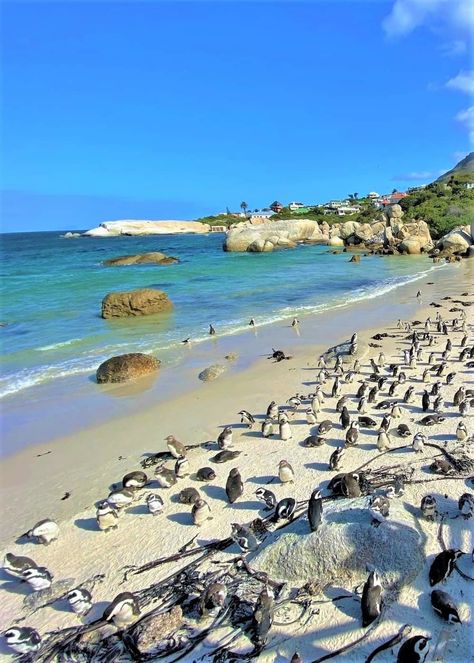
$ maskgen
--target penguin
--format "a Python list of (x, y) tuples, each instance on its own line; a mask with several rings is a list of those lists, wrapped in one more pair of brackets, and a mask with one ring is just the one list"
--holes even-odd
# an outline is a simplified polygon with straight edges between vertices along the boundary
[(360, 372), (361, 364), (359, 359), (356, 359), (354, 362), (352, 371), (357, 374), (358, 373)]
[(105, 621), (112, 622), (119, 629), (124, 629), (134, 621), (140, 615), (140, 611), (137, 598), (131, 592), (122, 592), (115, 597), (114, 599), (104, 611), (103, 618)]
[(293, 437), (291, 427), (286, 416), (282, 414), (279, 420), (279, 433), (281, 441), (287, 441)]
[(399, 649), (397, 657), (397, 663), (424, 663), (430, 650), (430, 642), (431, 638), (419, 635), (417, 635), (406, 640)]
[(459, 421), (456, 431), (456, 437), (459, 441), (463, 441), (467, 439), (468, 435), (467, 427), (463, 421)]
[(119, 516), (117, 511), (106, 499), (98, 504), (96, 512), (96, 519), (98, 526), (101, 531), (108, 531), (112, 529), (116, 529), (118, 526), (118, 520)]
[(444, 422), (446, 418), (438, 414), (432, 414), (434, 415), (429, 415), (421, 419), (419, 423), (426, 426), (430, 426), (435, 425)]
[(251, 318), (249, 322), (249, 326), (254, 327), (255, 327), (255, 322), (254, 318)]
[(415, 452), (420, 453), (424, 452), (424, 446), (427, 440), (426, 436), (423, 433), (419, 432), (418, 433), (417, 432), (413, 438), (412, 445), (412, 446)]
[(23, 573), (23, 577), (28, 583), (32, 587), (33, 591), (41, 591), (50, 588), (52, 584), (53, 576), (46, 567), (35, 567), (26, 569)]
[(368, 383), (365, 381), (364, 380), (356, 393), (356, 398), (360, 399), (361, 398), (365, 395), (368, 389)]
[(125, 475), (122, 479), (122, 487), (128, 489), (142, 489), (146, 485), (148, 480), (147, 476), (144, 472), (140, 471), (134, 471)]
[(377, 422), (373, 419), (367, 416), (359, 416), (358, 419), (359, 426), (365, 428), (369, 428), (371, 429), (376, 427), (377, 426)]
[(378, 366), (383, 368), (385, 365), (385, 359), (386, 361), (385, 354), (382, 352), (380, 352), (379, 355), (377, 363), (378, 363)]
[(442, 410), (444, 406), (444, 402), (443, 398), (440, 394), (435, 400), (433, 405), (433, 409), (435, 413), (439, 414), (441, 410)]
[(174, 471), (177, 478), (183, 478), (189, 475), (190, 471), (189, 470), (189, 461), (187, 457), (183, 456), (177, 459), (175, 465)]
[(356, 446), (358, 441), (358, 437), (359, 433), (358, 428), (358, 423), (354, 422), (351, 422), (350, 426), (346, 433), (345, 442), (346, 446)]
[(371, 514), (374, 520), (378, 524), (384, 521), (389, 515), (390, 506), (390, 502), (388, 498), (382, 495), (372, 495), (369, 499), (368, 507)]
[(207, 482), (212, 481), (216, 478), (216, 474), (214, 470), (212, 468), (208, 467), (199, 468), (196, 474), (196, 479), (200, 481), (205, 481)]
[(366, 413), (367, 411), (367, 398), (364, 396), (359, 399), (359, 401), (357, 407), (357, 411), (362, 415)]
[(400, 437), (410, 437), (411, 433), (407, 425), (402, 423), (399, 423), (397, 427), (397, 432)]
[(164, 504), (163, 500), (160, 495), (155, 493), (151, 493), (147, 496), (146, 501), (147, 507), (149, 512), (154, 516), (158, 515), (163, 512), (164, 508)]
[(292, 396), (294, 397), (290, 397), (287, 401), (287, 404), (292, 408), (295, 413), (301, 405), (301, 399), (297, 396)]
[(243, 552), (255, 551), (258, 547), (260, 542), (251, 528), (247, 526), (235, 523), (231, 523), (231, 537)]
[(358, 335), (356, 331), (352, 336), (350, 340), (351, 345), (352, 344), (356, 344), (358, 341)]
[(331, 393), (331, 397), (335, 398), (340, 396), (341, 388), (340, 380), (338, 376), (337, 375), (333, 384)]
[(36, 542), (44, 545), (48, 545), (53, 541), (57, 539), (59, 535), (59, 525), (54, 520), (47, 518), (36, 523), (31, 529), (26, 532), (25, 536), (32, 539), (36, 539)]
[(323, 420), (319, 425), (317, 434), (319, 435), (317, 436), (324, 436), (333, 428), (333, 424), (332, 421), (328, 420)]
[(465, 391), (466, 391), (464, 386), (460, 386), (458, 390), (455, 393), (453, 399), (453, 405), (455, 406), (459, 406), (459, 405), (465, 398)]
[(381, 452), (383, 452), (391, 448), (391, 443), (390, 438), (387, 432), (382, 429), (380, 429), (378, 434), (377, 441), (377, 449)]
[(279, 468), (278, 472), (279, 478), (282, 483), (294, 482), (294, 472), (289, 462), (285, 460), (281, 460), (279, 463)]
[(461, 550), (449, 549), (438, 554), (434, 559), (429, 570), (429, 582), (431, 587), (441, 582), (446, 581), (454, 569), (456, 561), (460, 556), (464, 554)]
[(384, 400), (375, 405), (375, 409), (380, 410), (387, 410), (392, 408), (397, 402), (398, 401), (390, 400)]
[(135, 499), (135, 494), (133, 490), (122, 488), (122, 489), (111, 492), (107, 498), (107, 502), (115, 509), (121, 509), (126, 507), (133, 503)]
[(422, 380), (422, 382), (426, 384), (429, 384), (431, 381), (431, 375), (430, 370), (431, 369), (427, 368), (423, 371)]
[(160, 463), (162, 464), (157, 465), (154, 472), (155, 478), (160, 487), (165, 488), (169, 488), (176, 484), (177, 479), (174, 471), (164, 467), (164, 463)]
[(212, 324), (210, 324), (209, 327), (209, 334), (212, 335), (216, 335), (216, 331)]
[(329, 461), (329, 469), (335, 471), (340, 470), (340, 464), (345, 453), (345, 450), (343, 446), (339, 446), (331, 455)]
[(349, 399), (347, 395), (345, 395), (339, 399), (336, 405), (336, 411), (340, 413), (342, 413), (343, 409), (347, 406)]
[(276, 420), (278, 419), (279, 411), (279, 409), (275, 401), (272, 401), (269, 405), (266, 412), (266, 417), (271, 419)]
[[(224, 463), (233, 460), (239, 456), (242, 452), (239, 450), (231, 450), (227, 449), (217, 453), (217, 454), (209, 459), (215, 463)], [(212, 480), (210, 476), (210, 479), (200, 479), (203, 480)], [(207, 468), (207, 469), (212, 471), (211, 468)]]
[(414, 388), (413, 386), (410, 386), (406, 391), (403, 398), (403, 402), (407, 403), (408, 404), (413, 402)]
[(253, 429), (252, 428), (255, 423), (255, 420), (253, 416), (247, 411), (246, 410), (242, 410), (238, 413), (241, 417), (241, 421), (240, 422), (241, 424), (245, 423), (249, 429)]
[(435, 397), (439, 395), (440, 394), (441, 386), (442, 388), (441, 382), (437, 381), (432, 387), (430, 394), (431, 396)]
[(470, 519), (474, 514), (474, 496), (469, 493), (465, 493), (460, 496), (458, 503), (458, 507), (460, 511), (463, 518), (466, 519)]
[(315, 390), (314, 397), (312, 398), (316, 398), (319, 402), (320, 405), (324, 405), (325, 401), (324, 393), (323, 392), (320, 385), (317, 385)]
[(203, 523), (212, 518), (211, 514), (211, 510), (207, 502), (203, 499), (198, 499), (193, 505), (191, 513), (192, 518), (194, 525), (200, 527)]
[(290, 663), (303, 663), (303, 660), (299, 652), (295, 652), (290, 660)]
[(430, 396), (427, 390), (425, 389), (422, 396), (422, 408), (423, 412), (427, 412), (429, 410), (430, 404)]
[(450, 372), (446, 377), (446, 384), (449, 385), (453, 384), (456, 376), (456, 373), (454, 372)]
[(213, 582), (205, 588), (200, 597), (199, 604), (200, 613), (202, 616), (206, 616), (217, 608), (221, 608), (224, 606), (227, 596), (227, 588), (224, 584), (217, 582)]
[(253, 644), (259, 649), (263, 648), (267, 641), (268, 635), (273, 623), (274, 615), (274, 595), (272, 590), (266, 585), (260, 594), (255, 605), (252, 621), (252, 635), (251, 639)]
[(391, 424), (391, 416), (389, 415), (384, 415), (384, 416), (380, 425), (380, 429), (384, 429), (387, 433), (389, 429)]
[(256, 497), (265, 504), (266, 507), (265, 510), (271, 510), (276, 507), (277, 502), (275, 494), (273, 492), (262, 487), (259, 487), (255, 493)]
[(457, 608), (452, 598), (448, 593), (441, 590), (433, 590), (431, 593), (431, 603), (434, 610), (440, 617), (449, 623), (461, 623)]
[(323, 436), (315, 435), (311, 435), (304, 439), (304, 446), (311, 447), (318, 447), (323, 445), (327, 442)]
[(172, 435), (168, 435), (165, 439), (169, 451), (173, 457), (177, 459), (181, 457), (186, 457), (187, 453), (185, 445), (178, 440)]
[(10, 575), (16, 578), (23, 579), (23, 574), (26, 569), (36, 568), (39, 566), (31, 558), (22, 556), (17, 556), (12, 553), (6, 553), (3, 563), (3, 570)]
[(274, 514), (272, 520), (276, 523), (283, 519), (291, 520), (294, 514), (296, 507), (296, 500), (290, 497), (280, 500), (276, 506)]
[(423, 515), (427, 520), (433, 521), (437, 518), (438, 514), (437, 506), (437, 502), (435, 497), (431, 495), (427, 495), (422, 498), (420, 508)]
[(395, 419), (395, 418), (399, 418), (401, 417), (403, 413), (402, 409), (399, 404), (396, 404), (392, 407), (391, 412), (391, 417)]
[(322, 519), (323, 505), (322, 501), (321, 492), (318, 488), (312, 491), (308, 504), (308, 519), (311, 532), (315, 532), (319, 527), (321, 523)]
[(234, 503), (239, 497), (241, 497), (244, 491), (244, 485), (240, 474), (238, 468), (233, 468), (230, 472), (227, 480), (225, 488), (228, 500), (230, 504)]
[(380, 616), (381, 612), (382, 598), (382, 588), (379, 577), (376, 571), (371, 571), (364, 585), (361, 602), (362, 620), (362, 625), (365, 627), (369, 625)]
[(359, 475), (355, 473), (348, 473), (343, 476), (341, 482), (341, 490), (342, 494), (346, 497), (351, 498), (360, 497), (361, 493), (359, 482)]
[(306, 420), (308, 424), (309, 425), (313, 425), (317, 423), (317, 418), (315, 413), (314, 412), (311, 407), (310, 407), (306, 409)]
[(348, 410), (346, 406), (343, 406), (340, 417), (339, 419), (343, 430), (347, 429), (349, 427), (350, 423), (350, 416)]
[(83, 588), (77, 588), (72, 590), (67, 593), (66, 597), (70, 605), (73, 612), (79, 616), (83, 617), (88, 614), (92, 607), (92, 597), (91, 593), (87, 590)]
[(268, 438), (274, 435), (273, 420), (269, 418), (267, 418), (263, 421), (261, 429), (262, 435), (264, 438)]
[(299, 320), (297, 318), (293, 318), (291, 325), (293, 327), (297, 327), (299, 323)]
[(232, 446), (233, 442), (233, 432), (231, 427), (227, 426), (219, 433), (217, 440), (217, 444), (220, 450), (226, 449)]
[(396, 395), (396, 391), (397, 392), (400, 385), (399, 384), (397, 381), (395, 381), (391, 383), (388, 393), (389, 397), (392, 397)]
[(320, 400), (316, 394), (315, 394), (311, 401), (311, 408), (312, 410), (315, 414), (316, 415), (320, 412), (321, 408), (321, 404)]
[(22, 655), (35, 653), (39, 650), (41, 643), (41, 638), (38, 632), (34, 629), (30, 627), (13, 627), (2, 633), (8, 647), (12, 649), (16, 653)]
[(200, 498), (200, 493), (194, 487), (190, 487), (184, 489), (180, 491), (179, 496), (179, 502), (183, 504), (194, 505)]
[(463, 417), (467, 415), (469, 411), (470, 407), (470, 402), (466, 399), (459, 404), (459, 412), (461, 415)]

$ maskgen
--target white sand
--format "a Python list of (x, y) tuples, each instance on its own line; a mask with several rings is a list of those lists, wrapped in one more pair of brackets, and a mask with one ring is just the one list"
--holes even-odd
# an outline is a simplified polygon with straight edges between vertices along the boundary
[[(265, 439), (259, 435), (259, 422), (253, 432), (238, 424), (237, 411), (243, 408), (261, 416), (272, 398), (282, 405), (296, 392), (308, 393), (313, 390), (320, 347), (296, 353), (292, 360), (275, 364), (263, 359), (241, 374), (231, 374), (172, 401), (159, 405), (134, 417), (114, 421), (63, 440), (26, 450), (3, 461), (1, 495), (4, 516), (2, 528), (3, 550), (29, 556), (52, 572), (57, 581), (74, 577), (76, 585), (101, 572), (106, 579), (94, 589), (94, 606), (86, 621), (98, 618), (107, 604), (118, 592), (138, 590), (173, 572), (173, 565), (166, 565), (121, 584), (124, 565), (139, 565), (174, 552), (198, 532), (198, 545), (229, 536), (231, 522), (248, 523), (262, 512), (253, 492), (276, 475), (279, 460), (286, 457), (297, 471), (298, 481), (291, 485), (274, 482), (270, 487), (279, 498), (292, 496), (299, 500), (307, 500), (313, 488), (333, 476), (326, 468), (330, 453), (344, 437), (339, 425), (331, 432), (328, 445), (313, 450), (300, 445), (311, 429), (299, 413), (292, 419), (293, 440)], [(187, 445), (215, 440), (221, 427), (233, 423), (235, 448), (243, 451), (237, 460), (214, 466), (218, 478), (211, 484), (204, 485), (191, 478), (180, 480), (173, 490), (158, 490), (165, 501), (165, 512), (154, 519), (147, 513), (143, 498), (121, 515), (118, 530), (106, 533), (96, 530), (94, 502), (107, 496), (110, 485), (138, 465), (144, 454), (162, 449), (164, 436), (172, 432)], [(428, 568), (433, 555), (441, 550), (437, 537), (438, 525), (421, 520), (418, 508), (422, 496), (428, 492), (441, 496), (441, 510), (457, 516), (456, 501), (463, 492), (474, 492), (465, 481), (440, 480), (435, 483), (410, 485), (400, 500), (415, 507), (407, 511), (407, 521), (422, 533), (427, 561), (421, 573), (387, 609), (384, 620), (364, 644), (333, 660), (363, 661), (374, 648), (397, 632), (404, 623), (413, 624), (413, 633), (429, 633), (435, 642), (445, 625), (432, 611), (429, 601)], [(273, 626), (266, 652), (259, 659), (268, 661), (289, 659), (297, 649), (308, 662), (362, 635), (358, 603), (346, 600), (347, 605), (327, 603), (316, 606), (321, 610), (302, 630)], [(474, 300), (473, 289), (467, 278), (471, 268), (460, 267), (456, 285), (444, 283), (441, 274), (426, 279), (436, 285), (412, 284), (403, 289), (411, 319), (434, 318), (438, 309), (448, 321), (458, 314), (447, 312), (453, 305), (447, 300), (441, 309), (413, 305), (418, 287), (425, 293), (424, 305), (447, 294), (456, 299), (459, 292), (470, 291), (469, 301)], [(445, 587), (459, 603), (462, 625), (449, 628), (454, 637), (448, 648), (445, 662), (462, 663), (472, 659), (471, 585), (455, 572)], [(422, 430), (435, 442), (448, 441), (448, 448), (455, 446), (455, 430), (459, 418), (451, 397), (461, 383), (472, 389), (472, 373), (455, 361), (456, 380), (443, 391), (449, 415), (442, 425)], [(0, 626), (1, 631), (26, 614), (21, 603), (30, 589), (3, 574)], [(37, 629), (41, 634), (80, 623), (62, 602), (29, 615), (23, 623)], [(173, 498), (186, 485), (199, 488), (209, 501), (214, 517), (198, 530), (192, 525), (189, 507), (176, 503)], [(47, 547), (30, 543), (15, 543), (15, 538), (44, 516), (60, 521), (60, 539)], [(380, 341), (389, 362), (399, 360), (403, 337), (386, 311), (377, 329), (361, 329), (359, 335), (366, 342), (377, 330), (397, 334), (397, 338)], [(459, 518), (447, 521), (444, 537), (447, 544), (469, 552), (473, 547), (471, 522)], [(375, 434), (362, 434), (359, 446), (347, 452), (342, 469), (347, 472), (377, 455)], [(229, 469), (237, 465), (245, 482), (245, 493), (234, 506), (227, 505), (224, 488)], [(414, 432), (419, 429), (422, 362), (414, 373), (415, 401), (400, 421), (408, 423)], [(208, 450), (192, 450), (189, 455), (192, 472), (209, 463), (207, 459), (218, 451), (215, 443)], [(436, 451), (429, 448), (417, 465), (419, 477), (434, 478), (425, 470)], [(334, 399), (327, 397), (323, 417), (338, 422)], [(419, 455), (409, 450), (397, 456), (396, 462), (419, 461)], [(453, 360), (458, 359), (461, 334), (453, 334)], [(215, 558), (235, 557), (239, 551), (235, 545)], [(394, 655), (388, 649), (375, 660), (394, 661)], [(359, 384), (343, 385), (343, 393), (353, 393)], [(473, 415), (464, 418), (469, 432), (473, 433)], [(466, 308), (472, 342), (472, 309)], [(443, 351), (446, 337), (441, 336), (435, 350)], [(370, 350), (368, 357), (377, 357), (379, 348)], [(10, 660), (2, 646), (0, 660)], [(370, 374), (367, 360), (363, 361), (363, 372)], [(333, 383), (330, 379), (323, 389), (327, 394)], [(404, 442), (394, 435), (394, 447)], [(71, 493), (69, 500), (60, 500), (66, 491)], [(464, 567), (474, 577), (474, 565)], [(370, 407), (368, 416), (381, 416)], [(328, 338), (326, 348), (338, 339)], [(341, 338), (351, 336), (341, 329)], [(375, 464), (386, 464), (386, 456)]]

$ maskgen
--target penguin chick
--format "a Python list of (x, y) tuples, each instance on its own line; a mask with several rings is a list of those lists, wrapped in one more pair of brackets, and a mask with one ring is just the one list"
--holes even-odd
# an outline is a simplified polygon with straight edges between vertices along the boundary
[(134, 621), (140, 615), (140, 611), (137, 598), (131, 592), (123, 592), (118, 594), (105, 610), (103, 614), (103, 620), (111, 622), (119, 629), (124, 629)]
[(181, 457), (185, 457), (187, 453), (185, 445), (181, 442), (173, 435), (168, 435), (165, 439), (169, 451), (173, 457), (177, 459)]
[(241, 497), (244, 491), (244, 485), (240, 474), (238, 468), (233, 468), (230, 472), (227, 480), (225, 488), (228, 500), (230, 504), (234, 503), (239, 497)]
[(200, 527), (203, 523), (212, 518), (211, 514), (211, 510), (207, 502), (202, 499), (198, 499), (193, 505), (191, 514), (194, 525), (198, 526)]
[(147, 507), (149, 512), (154, 516), (158, 515), (163, 512), (164, 506), (164, 502), (160, 495), (155, 493), (151, 493), (147, 496), (146, 501)]
[(98, 526), (101, 531), (108, 531), (111, 529), (116, 529), (118, 526), (118, 518), (119, 518), (117, 510), (106, 500), (99, 503), (97, 509), (96, 514), (96, 518)]
[(279, 473), (278, 473), (280, 481), (283, 483), (291, 482), (292, 484), (294, 481), (294, 472), (292, 467), (289, 462), (285, 460), (281, 460), (279, 463)]
[(227, 595), (227, 587), (223, 584), (218, 582), (214, 582), (207, 586), (201, 595), (199, 604), (201, 615), (204, 616), (218, 608), (222, 608), (225, 603)]

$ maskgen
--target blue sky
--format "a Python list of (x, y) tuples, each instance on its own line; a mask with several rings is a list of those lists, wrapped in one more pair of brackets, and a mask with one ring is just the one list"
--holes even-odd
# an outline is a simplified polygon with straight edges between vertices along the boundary
[(8, 231), (87, 228), (115, 218), (191, 218), (248, 202), (251, 208), (266, 206), (274, 200), (320, 202), (352, 192), (386, 191), (433, 179), (471, 150), (474, 130), (474, 76), (469, 57), (468, 33), (474, 24), (472, 4), (464, 0), (338, 0), (295, 2), (248, 1), (176, 2), (63, 2), (8, 2), (3, 3), (2, 40), (3, 114), (2, 229)]

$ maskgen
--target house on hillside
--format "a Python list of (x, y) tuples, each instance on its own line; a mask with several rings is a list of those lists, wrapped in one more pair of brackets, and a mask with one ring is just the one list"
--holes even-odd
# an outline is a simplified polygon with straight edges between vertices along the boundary
[(299, 202), (291, 202), (288, 204), (288, 208), (293, 212), (305, 207), (305, 206), (303, 203)]
[(367, 198), (372, 199), (370, 200), (375, 200), (379, 198), (381, 196), (376, 192), (370, 192), (367, 194)]
[(274, 213), (278, 213), (283, 209), (283, 205), (279, 202), (278, 201), (274, 201), (269, 207), (273, 212)]
[(376, 200), (374, 202), (378, 208), (385, 208), (391, 206), (395, 204), (399, 204), (402, 199), (408, 196), (408, 194), (404, 192), (395, 191), (390, 194), (386, 194), (380, 197)]
[(339, 207), (338, 206), (337, 213), (338, 216), (342, 216), (354, 214), (359, 212), (361, 208), (359, 207), (361, 206), (355, 206), (343, 205)]
[(251, 222), (254, 221), (259, 221), (257, 220), (263, 221), (267, 220), (272, 217), (275, 212), (272, 210), (268, 208), (260, 210), (255, 210), (255, 211), (247, 215), (247, 217)]
[(466, 182), (464, 185), (465, 188), (469, 190), (472, 189), (474, 189), (474, 182)]

